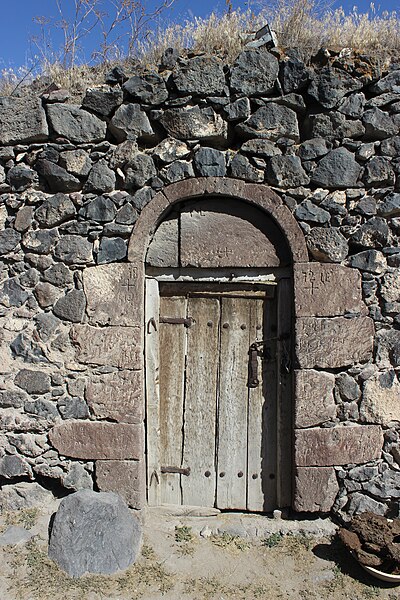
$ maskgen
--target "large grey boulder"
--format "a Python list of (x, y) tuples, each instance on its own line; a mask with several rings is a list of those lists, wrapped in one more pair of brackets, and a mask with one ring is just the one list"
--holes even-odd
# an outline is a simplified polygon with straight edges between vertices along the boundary
[(82, 105), (83, 108), (90, 110), (104, 117), (108, 117), (118, 106), (122, 104), (123, 98), (122, 90), (118, 87), (112, 87), (104, 85), (86, 89), (86, 94), (83, 100)]
[(21, 98), (9, 97), (0, 97), (0, 144), (13, 144), (43, 141), (47, 139), (48, 135), (48, 128), (45, 114), (40, 99), (34, 96), (26, 96)]
[(46, 199), (39, 208), (35, 211), (35, 217), (41, 226), (51, 228), (56, 226), (69, 219), (74, 217), (76, 212), (75, 206), (68, 196), (62, 193), (58, 193), (50, 198)]
[(142, 75), (134, 75), (122, 86), (125, 91), (137, 101), (151, 105), (155, 105), (163, 103), (168, 97), (168, 91), (165, 83), (162, 77), (161, 78), (158, 74), (153, 72)]
[(109, 129), (112, 134), (119, 143), (129, 139), (136, 139), (146, 141), (150, 141), (154, 139), (155, 135), (148, 118), (145, 112), (141, 110), (140, 104), (125, 104), (119, 107), (111, 120), (109, 124)]
[(343, 236), (338, 228), (334, 228), (314, 227), (307, 236), (307, 247), (313, 258), (318, 261), (330, 263), (339, 263), (347, 257), (349, 249), (348, 243), (345, 237)]
[(197, 105), (192, 107), (186, 107), (179, 109), (169, 109), (164, 112), (159, 120), (169, 135), (180, 140), (206, 140), (218, 142), (224, 142), (227, 138), (227, 124), (211, 107), (201, 108)]
[(272, 92), (279, 73), (279, 64), (277, 59), (265, 49), (255, 49), (251, 48), (243, 51), (238, 57), (232, 68), (230, 86), (233, 92), (246, 96), (260, 96)]
[(180, 94), (194, 94), (202, 96), (211, 95), (218, 95), (223, 92), (225, 85), (225, 75), (223, 69), (223, 62), (216, 57), (210, 56), (197, 56), (189, 60), (185, 64), (175, 67), (172, 77), (177, 89)]
[(321, 159), (312, 175), (312, 183), (325, 187), (330, 188), (344, 189), (357, 186), (358, 179), (361, 172), (361, 167), (356, 161), (353, 154), (345, 148), (341, 147), (331, 151)]
[(313, 99), (326, 108), (332, 108), (336, 107), (342, 98), (349, 92), (355, 91), (362, 88), (362, 82), (354, 78), (343, 70), (326, 66), (315, 76), (308, 89), (308, 93)]
[(73, 105), (63, 104), (49, 104), (47, 107), (47, 113), (50, 125), (58, 136), (64, 137), (73, 142), (80, 143), (85, 143), (102, 141), (105, 137), (106, 129), (106, 123), (88, 112)]
[(291, 109), (272, 102), (259, 108), (250, 118), (236, 126), (236, 131), (242, 136), (247, 139), (252, 138), (261, 138), (275, 141), (282, 137), (286, 137), (299, 142), (299, 130), (296, 112)]
[(50, 536), (49, 549), (49, 557), (71, 576), (78, 577), (87, 572), (92, 573), (111, 574), (127, 568), (135, 562), (140, 548), (142, 537), (142, 530), (139, 522), (119, 496), (113, 493), (95, 492), (88, 490), (82, 490), (63, 499), (55, 516)]

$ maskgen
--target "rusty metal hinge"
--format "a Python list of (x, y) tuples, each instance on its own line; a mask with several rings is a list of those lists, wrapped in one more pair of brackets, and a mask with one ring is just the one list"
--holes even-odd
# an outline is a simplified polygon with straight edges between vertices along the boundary
[(160, 323), (173, 324), (183, 324), (185, 327), (190, 328), (194, 321), (192, 317), (185, 318), (175, 317), (160, 317), (159, 320)]
[(161, 470), (161, 473), (172, 473), (181, 474), (187, 476), (191, 475), (190, 474), (190, 467), (184, 468), (169, 466), (162, 466), (160, 470)]

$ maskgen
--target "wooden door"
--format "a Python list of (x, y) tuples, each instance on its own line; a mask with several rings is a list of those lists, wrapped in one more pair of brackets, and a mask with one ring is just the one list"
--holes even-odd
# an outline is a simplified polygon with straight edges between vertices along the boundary
[[(148, 420), (155, 419), (158, 426), (147, 423), (149, 503), (154, 504), (181, 504), (253, 511), (271, 511), (279, 505), (281, 480), (290, 481), (290, 472), (277, 466), (278, 456), (287, 452), (278, 452), (277, 368), (276, 303), (270, 294), (232, 294), (189, 292), (184, 295), (161, 296), (157, 318), (147, 332), (158, 342), (159, 369), (147, 376)], [(259, 386), (249, 387), (249, 350), (252, 343), (262, 341), (258, 363)], [(146, 354), (154, 357), (154, 343), (147, 343)], [(148, 302), (148, 311), (158, 310), (157, 302)]]

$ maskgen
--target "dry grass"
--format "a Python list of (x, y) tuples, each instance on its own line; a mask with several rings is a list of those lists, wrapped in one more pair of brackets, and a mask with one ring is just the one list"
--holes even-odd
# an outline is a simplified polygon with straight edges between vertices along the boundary
[[(195, 18), (182, 24), (175, 23), (154, 29), (137, 39), (128, 56), (119, 60), (128, 73), (134, 71), (138, 64), (142, 67), (151, 69), (158, 66), (163, 52), (171, 46), (182, 52), (211, 53), (218, 55), (231, 63), (249, 39), (249, 34), (268, 22), (276, 33), (280, 48), (298, 48), (306, 62), (321, 47), (339, 49), (348, 48), (358, 53), (370, 54), (383, 59), (400, 58), (400, 20), (396, 11), (378, 14), (372, 3), (368, 12), (359, 12), (355, 6), (349, 14), (343, 8), (331, 9), (328, 5), (320, 6), (313, 0), (278, 0), (273, 4), (265, 2), (258, 12), (231, 10), (221, 15), (213, 13), (207, 18)], [(24, 84), (29, 83), (38, 74), (47, 76), (50, 80), (70, 90), (74, 96), (80, 96), (86, 87), (104, 82), (104, 75), (113, 65), (109, 62), (101, 62), (94, 67), (84, 63), (67, 69), (60, 61), (47, 58), (36, 68), (4, 69), (0, 76), (0, 94), (9, 95), (23, 78)]]

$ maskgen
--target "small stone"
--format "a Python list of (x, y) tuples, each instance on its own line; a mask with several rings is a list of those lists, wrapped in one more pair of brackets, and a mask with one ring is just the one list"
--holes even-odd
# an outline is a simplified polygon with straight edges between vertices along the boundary
[(197, 105), (192, 107), (189, 106), (178, 109), (166, 109), (160, 117), (159, 121), (166, 130), (169, 135), (180, 140), (204, 140), (213, 141), (216, 143), (225, 143), (227, 138), (227, 123), (210, 107), (201, 108)]
[(295, 187), (309, 184), (310, 179), (303, 168), (299, 157), (288, 155), (283, 156), (275, 156), (271, 157), (268, 163), (266, 174), (267, 181), (271, 184), (281, 187)]
[(179, 57), (179, 51), (176, 49), (170, 47), (165, 49), (163, 53), (161, 58), (160, 65), (165, 69), (173, 69)]
[(120, 65), (118, 65), (111, 69), (111, 71), (106, 74), (105, 79), (106, 83), (112, 85), (117, 84), (121, 84), (128, 79), (128, 77), (123, 69)]
[(398, 268), (393, 271), (386, 273), (381, 280), (380, 293), (381, 297), (387, 302), (400, 302), (400, 269)]
[(84, 399), (77, 397), (65, 397), (60, 399), (57, 403), (57, 407), (63, 419), (84, 419), (89, 417), (90, 415), (88, 406)]
[(137, 153), (129, 162), (125, 172), (126, 172), (125, 184), (124, 187), (129, 190), (134, 189), (141, 188), (153, 177), (157, 175), (157, 172), (153, 161), (151, 157), (143, 153)]
[(60, 158), (59, 162), (60, 166), (76, 177), (86, 177), (89, 173), (92, 166), (92, 163), (88, 154), (85, 150), (81, 149), (74, 150), (66, 151), (60, 154)]
[(48, 136), (48, 128), (45, 115), (40, 98), (32, 94), (27, 94), (19, 98), (12, 96), (4, 96), (0, 98), (0, 142), (2, 145), (11, 144), (19, 144), (45, 141)]
[(224, 177), (226, 174), (226, 161), (225, 154), (218, 150), (206, 147), (202, 147), (194, 154), (194, 165), (197, 172), (201, 177)]
[(114, 202), (109, 198), (105, 196), (99, 196), (92, 200), (91, 200), (80, 210), (80, 214), (86, 218), (101, 223), (111, 222), (114, 218), (116, 213), (116, 208)]
[(370, 378), (364, 383), (362, 400), (360, 406), (360, 414), (363, 421), (370, 423), (376, 423), (387, 426), (392, 421), (400, 421), (400, 384), (397, 379), (395, 370), (377, 373)]
[(52, 402), (42, 399), (26, 402), (24, 408), (25, 412), (35, 415), (44, 419), (52, 421), (56, 420), (59, 416), (56, 406)]
[(82, 464), (74, 462), (75, 463), (71, 463), (70, 468), (67, 474), (61, 477), (61, 482), (64, 487), (76, 491), (87, 489), (92, 490), (93, 488), (93, 480), (91, 476)]
[(377, 108), (364, 111), (362, 121), (365, 127), (365, 133), (367, 137), (374, 140), (383, 140), (392, 136), (398, 134), (398, 128), (391, 117), (385, 112)]
[(344, 189), (357, 186), (358, 179), (361, 172), (361, 168), (355, 160), (354, 155), (343, 147), (332, 150), (321, 159), (313, 173), (311, 179), (312, 183), (328, 188)]
[(58, 299), (54, 306), (53, 313), (61, 319), (77, 323), (82, 322), (85, 313), (86, 305), (86, 297), (83, 291), (79, 290), (72, 290), (62, 297)]
[(30, 252), (38, 254), (43, 254), (48, 255), (51, 251), (54, 245), (59, 239), (59, 235), (57, 229), (51, 230), (42, 230), (32, 231), (25, 234), (22, 241), (24, 248)]
[(81, 189), (81, 182), (75, 177), (59, 165), (47, 160), (42, 159), (37, 161), (36, 168), (38, 172), (46, 181), (49, 187), (50, 191), (54, 193), (59, 192), (73, 192)]
[(347, 402), (357, 400), (360, 398), (360, 391), (359, 387), (357, 383), (351, 376), (346, 373), (340, 373), (336, 378), (336, 387), (342, 399)]
[(36, 182), (37, 184), (37, 175), (34, 170), (30, 168), (25, 165), (21, 164), (13, 167), (8, 171), (6, 179), (12, 188), (17, 191), (22, 191), (26, 189), (32, 185)]
[(37, 483), (26, 483), (24, 482), (11, 485), (4, 486), (0, 492), (0, 508), (2, 513), (8, 511), (15, 511), (23, 509), (40, 508), (49, 504), (53, 499), (52, 493), (45, 489)]
[(93, 167), (90, 172), (85, 186), (84, 191), (89, 192), (105, 193), (113, 191), (115, 189), (116, 177), (115, 172), (109, 168), (109, 167), (105, 159), (100, 159)]
[(41, 308), (46, 308), (54, 304), (61, 293), (59, 289), (51, 284), (46, 282), (39, 282), (36, 286), (34, 290), (34, 294), (36, 299), (38, 303)]
[(58, 259), (68, 264), (74, 265), (77, 264), (85, 264), (93, 262), (92, 251), (92, 244), (80, 236), (70, 235), (64, 235), (57, 244), (55, 249), (54, 254)]
[(105, 85), (97, 86), (86, 89), (86, 93), (82, 103), (82, 108), (90, 110), (104, 117), (109, 117), (118, 106), (122, 104), (123, 98), (122, 90), (118, 87), (112, 87)]
[(381, 78), (372, 86), (371, 91), (378, 94), (391, 93), (393, 92), (398, 93), (399, 88), (400, 84), (400, 70), (392, 70), (385, 76)]
[(18, 232), (13, 229), (7, 228), (0, 232), (0, 255), (4, 255), (14, 250), (21, 240), (21, 236)]
[(354, 268), (357, 268), (362, 271), (366, 271), (375, 274), (380, 274), (386, 269), (387, 265), (386, 260), (382, 253), (376, 250), (367, 250), (351, 256), (350, 256), (348, 260), (348, 265)]
[(248, 98), (244, 97), (239, 99), (232, 103), (227, 105), (224, 109), (224, 114), (227, 121), (233, 122), (246, 119), (250, 116), (251, 112), (250, 102)]
[(25, 303), (29, 296), (28, 292), (23, 289), (16, 278), (8, 278), (5, 282), (0, 288), (0, 303), (8, 307), (14, 306), (19, 307)]
[(138, 211), (133, 207), (131, 203), (126, 203), (122, 208), (118, 210), (114, 221), (118, 224), (129, 225), (134, 225), (138, 217)]
[(382, 203), (378, 207), (378, 212), (381, 216), (386, 218), (391, 217), (396, 217), (400, 216), (400, 193), (392, 192), (387, 195)]
[(277, 147), (275, 143), (265, 139), (251, 139), (241, 145), (240, 152), (245, 154), (248, 153), (266, 159), (278, 155), (282, 154), (281, 150)]
[(6, 455), (0, 459), (0, 477), (7, 479), (11, 479), (15, 477), (20, 477), (30, 475), (31, 472), (29, 466), (25, 460), (17, 455)]
[(34, 535), (34, 533), (22, 527), (16, 526), (9, 526), (0, 536), (0, 547), (9, 546), (15, 546), (26, 542), (30, 540)]
[(328, 141), (322, 138), (316, 138), (308, 140), (301, 143), (299, 147), (298, 154), (302, 161), (306, 161), (313, 160), (320, 157), (324, 156), (331, 150), (332, 144)]
[(194, 173), (193, 168), (191, 162), (178, 160), (173, 162), (160, 171), (160, 176), (168, 183), (173, 183), (181, 180), (189, 178), (194, 177)]
[(145, 112), (141, 110), (140, 104), (126, 104), (119, 107), (111, 120), (109, 124), (109, 130), (119, 143), (129, 139), (136, 139), (140, 141), (150, 141), (154, 139), (155, 135), (148, 118)]
[(189, 147), (183, 142), (170, 137), (166, 138), (155, 147), (153, 151), (153, 155), (163, 162), (168, 163), (172, 162), (179, 159), (185, 158), (189, 155), (190, 151)]
[(364, 173), (363, 180), (366, 186), (392, 186), (395, 182), (395, 174), (389, 160), (381, 156), (377, 156), (370, 159), (366, 165)]
[(300, 220), (305, 221), (316, 224), (321, 224), (330, 222), (330, 213), (327, 211), (317, 206), (309, 200), (306, 200), (296, 207), (295, 213), (296, 217)]
[(350, 238), (350, 242), (357, 245), (369, 248), (382, 248), (386, 247), (389, 240), (389, 228), (386, 220), (380, 217), (373, 217), (364, 223)]
[(76, 213), (75, 207), (72, 201), (65, 194), (59, 193), (44, 201), (40, 207), (35, 212), (35, 217), (41, 226), (44, 227), (51, 228), (61, 223), (74, 217)]
[(48, 282), (58, 287), (65, 288), (73, 282), (73, 277), (72, 273), (69, 268), (65, 265), (61, 263), (56, 263), (58, 264), (53, 265), (44, 271), (43, 275), (43, 279)]
[(33, 207), (29, 206), (24, 206), (19, 209), (14, 222), (14, 229), (21, 233), (25, 233), (29, 229), (32, 224), (33, 218)]
[(243, 96), (260, 96), (271, 93), (279, 74), (279, 64), (277, 59), (269, 52), (264, 48), (256, 49), (251, 48), (243, 51), (237, 58), (231, 70), (230, 86), (232, 91)]
[(262, 182), (264, 179), (264, 175), (263, 171), (257, 169), (252, 165), (247, 157), (240, 154), (236, 154), (232, 160), (230, 164), (231, 176), (242, 179), (252, 182)]
[(139, 521), (129, 510), (120, 497), (113, 493), (97, 492), (82, 490), (66, 497), (62, 501), (56, 514), (50, 536), (49, 549), (49, 557), (53, 560), (72, 577), (80, 577), (86, 572), (92, 573), (111, 574), (129, 567), (137, 558), (141, 543), (142, 533)]
[(21, 392), (18, 390), (0, 390), (0, 408), (19, 408), (23, 406), (27, 398), (25, 393)]
[(125, 258), (127, 254), (127, 242), (120, 238), (111, 238), (103, 237), (101, 240), (97, 257), (97, 264), (102, 264), (116, 262)]
[(122, 87), (133, 99), (141, 103), (152, 105), (157, 105), (162, 103), (168, 99), (168, 91), (166, 87), (164, 79), (154, 72), (153, 72), (142, 75), (135, 75), (125, 82)]
[(286, 94), (304, 89), (310, 81), (310, 71), (301, 60), (296, 57), (289, 57), (280, 63), (280, 79), (283, 89)]
[(64, 104), (49, 104), (46, 108), (50, 126), (58, 136), (66, 138), (74, 143), (82, 143), (99, 142), (104, 140), (106, 131), (106, 123), (88, 112), (74, 105)]
[(356, 492), (351, 494), (349, 503), (346, 509), (346, 513), (350, 516), (361, 514), (367, 512), (371, 512), (378, 515), (385, 515), (387, 511), (387, 505), (383, 503), (377, 501), (367, 495), (362, 493)]
[(337, 110), (342, 113), (353, 118), (361, 118), (364, 110), (365, 102), (365, 96), (362, 92), (353, 94), (342, 99), (339, 105)]
[(202, 55), (204, 56), (196, 56), (183, 64), (176, 65), (172, 75), (172, 79), (180, 95), (194, 94), (202, 96), (217, 95), (222, 93), (225, 86), (225, 76), (222, 62), (218, 57)]
[(21, 369), (17, 374), (14, 381), (17, 386), (24, 390), (29, 394), (44, 394), (50, 391), (51, 387), (51, 382), (50, 377), (47, 373), (40, 371), (35, 370)]
[(381, 154), (392, 157), (397, 157), (400, 153), (400, 136), (395, 136), (390, 138), (386, 139), (381, 142), (380, 147)]

